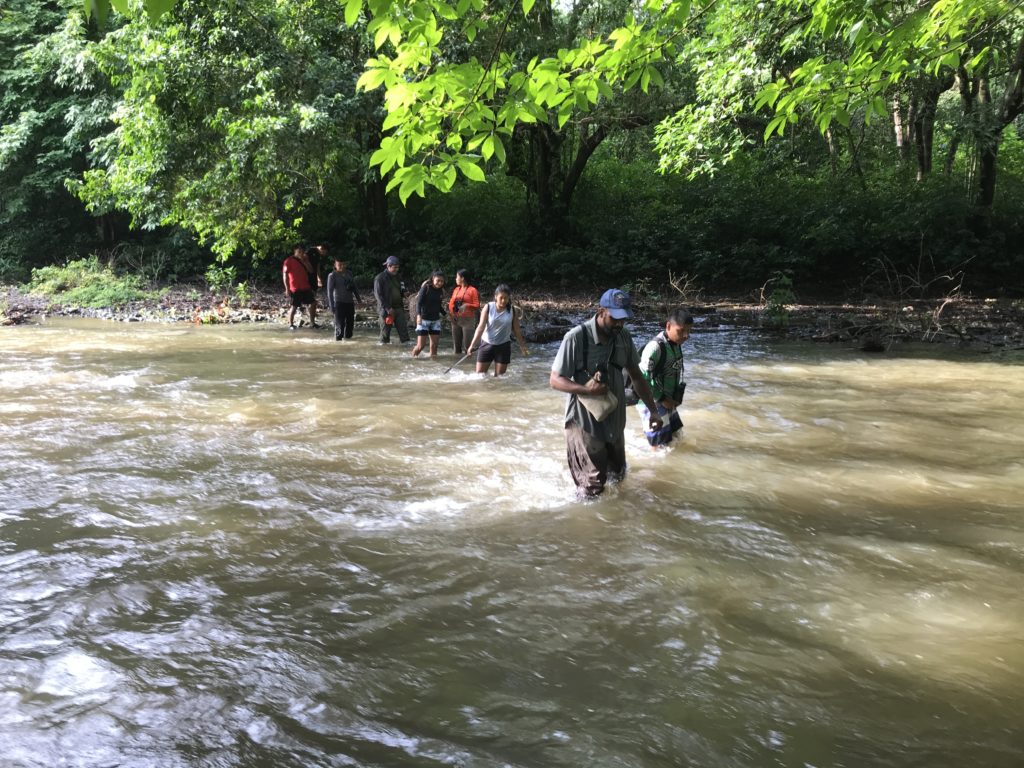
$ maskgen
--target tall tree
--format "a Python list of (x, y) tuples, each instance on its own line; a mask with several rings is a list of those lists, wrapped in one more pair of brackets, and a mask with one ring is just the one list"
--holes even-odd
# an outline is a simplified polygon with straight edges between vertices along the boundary
[(0, 264), (33, 266), (68, 257), (111, 240), (111, 219), (100, 220), (98, 230), (64, 183), (78, 176), (87, 166), (88, 142), (109, 128), (108, 116), (114, 98), (87, 53), (89, 30), (77, 3), (40, 0), (9, 0), (0, 15)]
[[(93, 55), (123, 93), (114, 113), (115, 129), (95, 144), (94, 169), (86, 172), (79, 192), (94, 210), (125, 207), (141, 228), (173, 223), (194, 232), (224, 258), (240, 250), (259, 257), (302, 236), (305, 217), (339, 226), (337, 211), (359, 180), (373, 186), (364, 169), (382, 118), (375, 97), (356, 95), (354, 85), (367, 54), (361, 34), (346, 29), (339, 5), (329, 0), (302, 0), (290, 3), (250, 0), (230, 4), (184, 0), (155, 24), (138, 17), (106, 36)], [(370, 191), (362, 196), (371, 206), (379, 202)], [(379, 222), (382, 214), (375, 210), (366, 221)]]

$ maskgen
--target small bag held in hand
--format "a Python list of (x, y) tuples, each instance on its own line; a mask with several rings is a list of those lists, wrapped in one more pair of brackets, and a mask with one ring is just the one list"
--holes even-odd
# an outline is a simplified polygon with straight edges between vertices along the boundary
[[(603, 421), (618, 407), (618, 397), (607, 387), (605, 393), (601, 395), (576, 395), (579, 401), (597, 421)], [(613, 336), (612, 343), (612, 348), (606, 361), (599, 364), (591, 380), (600, 383), (607, 383), (607, 368), (613, 354), (615, 340)], [(587, 329), (583, 326), (579, 326), (583, 329), (581, 338), (582, 344), (582, 350), (581, 357), (585, 364), (588, 359), (589, 335)]]
[(618, 399), (610, 389), (606, 389), (605, 393), (601, 395), (577, 395), (578, 400), (590, 413), (597, 421), (602, 421), (608, 417), (617, 407), (618, 403)]

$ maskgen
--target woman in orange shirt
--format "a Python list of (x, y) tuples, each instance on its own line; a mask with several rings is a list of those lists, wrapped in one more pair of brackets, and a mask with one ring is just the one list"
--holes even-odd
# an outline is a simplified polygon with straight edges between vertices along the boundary
[(462, 355), (464, 348), (467, 352), (479, 319), (480, 301), (478, 290), (469, 283), (466, 269), (461, 269), (456, 272), (456, 285), (450, 297), (448, 307), (451, 320), (455, 355)]

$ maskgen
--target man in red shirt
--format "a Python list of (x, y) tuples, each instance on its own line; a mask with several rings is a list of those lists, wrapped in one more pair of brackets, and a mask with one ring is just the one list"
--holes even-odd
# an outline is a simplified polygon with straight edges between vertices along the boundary
[(312, 307), (314, 298), (309, 276), (311, 269), (303, 247), (295, 246), (291, 255), (285, 258), (282, 267), (282, 277), (286, 295), (290, 298), (291, 304), (288, 315), (288, 322), (291, 330), (295, 330), (294, 317), (296, 309), (304, 305), (310, 305), (310, 324), (314, 323), (314, 316)]

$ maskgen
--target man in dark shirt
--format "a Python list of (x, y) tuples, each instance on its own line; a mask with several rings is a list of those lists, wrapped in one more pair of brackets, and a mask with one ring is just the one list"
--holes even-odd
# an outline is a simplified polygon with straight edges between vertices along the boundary
[(390, 255), (384, 263), (385, 269), (375, 277), (373, 286), (374, 294), (377, 303), (380, 328), (380, 344), (390, 344), (391, 328), (396, 327), (401, 342), (407, 342), (409, 338), (406, 312), (404, 306), (404, 289), (399, 273), (399, 258)]

